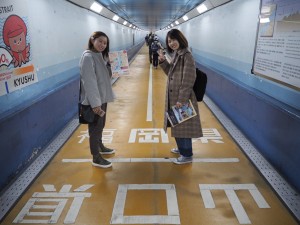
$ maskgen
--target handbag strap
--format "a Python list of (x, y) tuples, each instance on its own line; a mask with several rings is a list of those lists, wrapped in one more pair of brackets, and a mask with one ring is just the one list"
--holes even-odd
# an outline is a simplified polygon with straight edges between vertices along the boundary
[(80, 102), (81, 92), (81, 79), (78, 81), (80, 82), (79, 95), (78, 103), (82, 103)]
[[(81, 103), (80, 101), (81, 93), (81, 87), (82, 89), (81, 82), (81, 76), (79, 81), (80, 83), (79, 95), (79, 99), (78, 102)], [(84, 51), (82, 56), (83, 58), (84, 54), (88, 53), (86, 52), (88, 51)], [(94, 64), (95, 62), (93, 58)]]

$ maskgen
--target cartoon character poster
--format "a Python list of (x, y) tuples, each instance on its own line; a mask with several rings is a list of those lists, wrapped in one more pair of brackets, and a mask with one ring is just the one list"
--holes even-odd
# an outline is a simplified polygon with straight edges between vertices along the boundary
[(5, 0), (3, 5), (0, 4), (1, 11), (0, 18), (0, 31), (2, 35), (0, 37), (0, 96), (4, 95), (16, 90), (37, 82), (37, 78), (32, 61), (30, 39), (28, 23), (28, 17), (17, 14), (17, 6), (10, 4), (5, 5)]

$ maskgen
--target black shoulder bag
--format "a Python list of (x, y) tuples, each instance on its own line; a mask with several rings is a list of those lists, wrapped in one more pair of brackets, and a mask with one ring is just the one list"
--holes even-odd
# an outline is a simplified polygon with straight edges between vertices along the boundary
[(94, 123), (97, 119), (97, 114), (94, 113), (91, 106), (89, 105), (84, 105), (80, 103), (81, 89), (81, 80), (80, 82), (79, 98), (78, 107), (79, 123), (81, 124), (85, 124)]
[(202, 101), (205, 93), (207, 82), (207, 77), (206, 73), (205, 73), (197, 68), (196, 69), (196, 79), (193, 88), (194, 92), (196, 96), (197, 101), (200, 102)]
[[(193, 90), (195, 94), (197, 101), (197, 102), (201, 102), (203, 99), (206, 89), (207, 81), (207, 77), (206, 73), (205, 73), (196, 67), (196, 79), (193, 86)], [(184, 65), (184, 60), (182, 60), (182, 69)]]

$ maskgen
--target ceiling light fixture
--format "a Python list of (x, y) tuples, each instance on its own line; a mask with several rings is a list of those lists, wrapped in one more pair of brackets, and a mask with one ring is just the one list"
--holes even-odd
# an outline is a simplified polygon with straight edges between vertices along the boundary
[(269, 17), (265, 18), (260, 18), (260, 23), (269, 23), (270, 21)]
[(184, 21), (187, 21), (189, 19), (187, 15), (186, 15), (182, 17)]
[(118, 21), (119, 17), (116, 15), (114, 15), (113, 18), (114, 21)]
[(261, 14), (270, 14), (271, 12), (271, 7), (269, 6), (263, 6), (261, 10)]
[(124, 20), (123, 25), (126, 25), (127, 23), (127, 21), (125, 21)]
[(207, 8), (204, 3), (200, 5), (197, 7), (197, 10), (199, 13), (200, 14), (208, 10), (207, 9)]
[(95, 2), (90, 6), (90, 9), (98, 13), (100, 13), (103, 7), (99, 4)]
[(175, 21), (175, 24), (178, 25), (180, 23), (177, 21)]

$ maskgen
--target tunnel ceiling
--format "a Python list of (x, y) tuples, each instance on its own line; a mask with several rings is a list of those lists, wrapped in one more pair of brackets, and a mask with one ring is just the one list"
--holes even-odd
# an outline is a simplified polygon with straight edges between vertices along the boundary
[(181, 17), (194, 8), (201, 4), (205, 0), (97, 0), (100, 4), (107, 8), (129, 22), (134, 24), (140, 28), (146, 30), (158, 30), (167, 26), (175, 20)]

